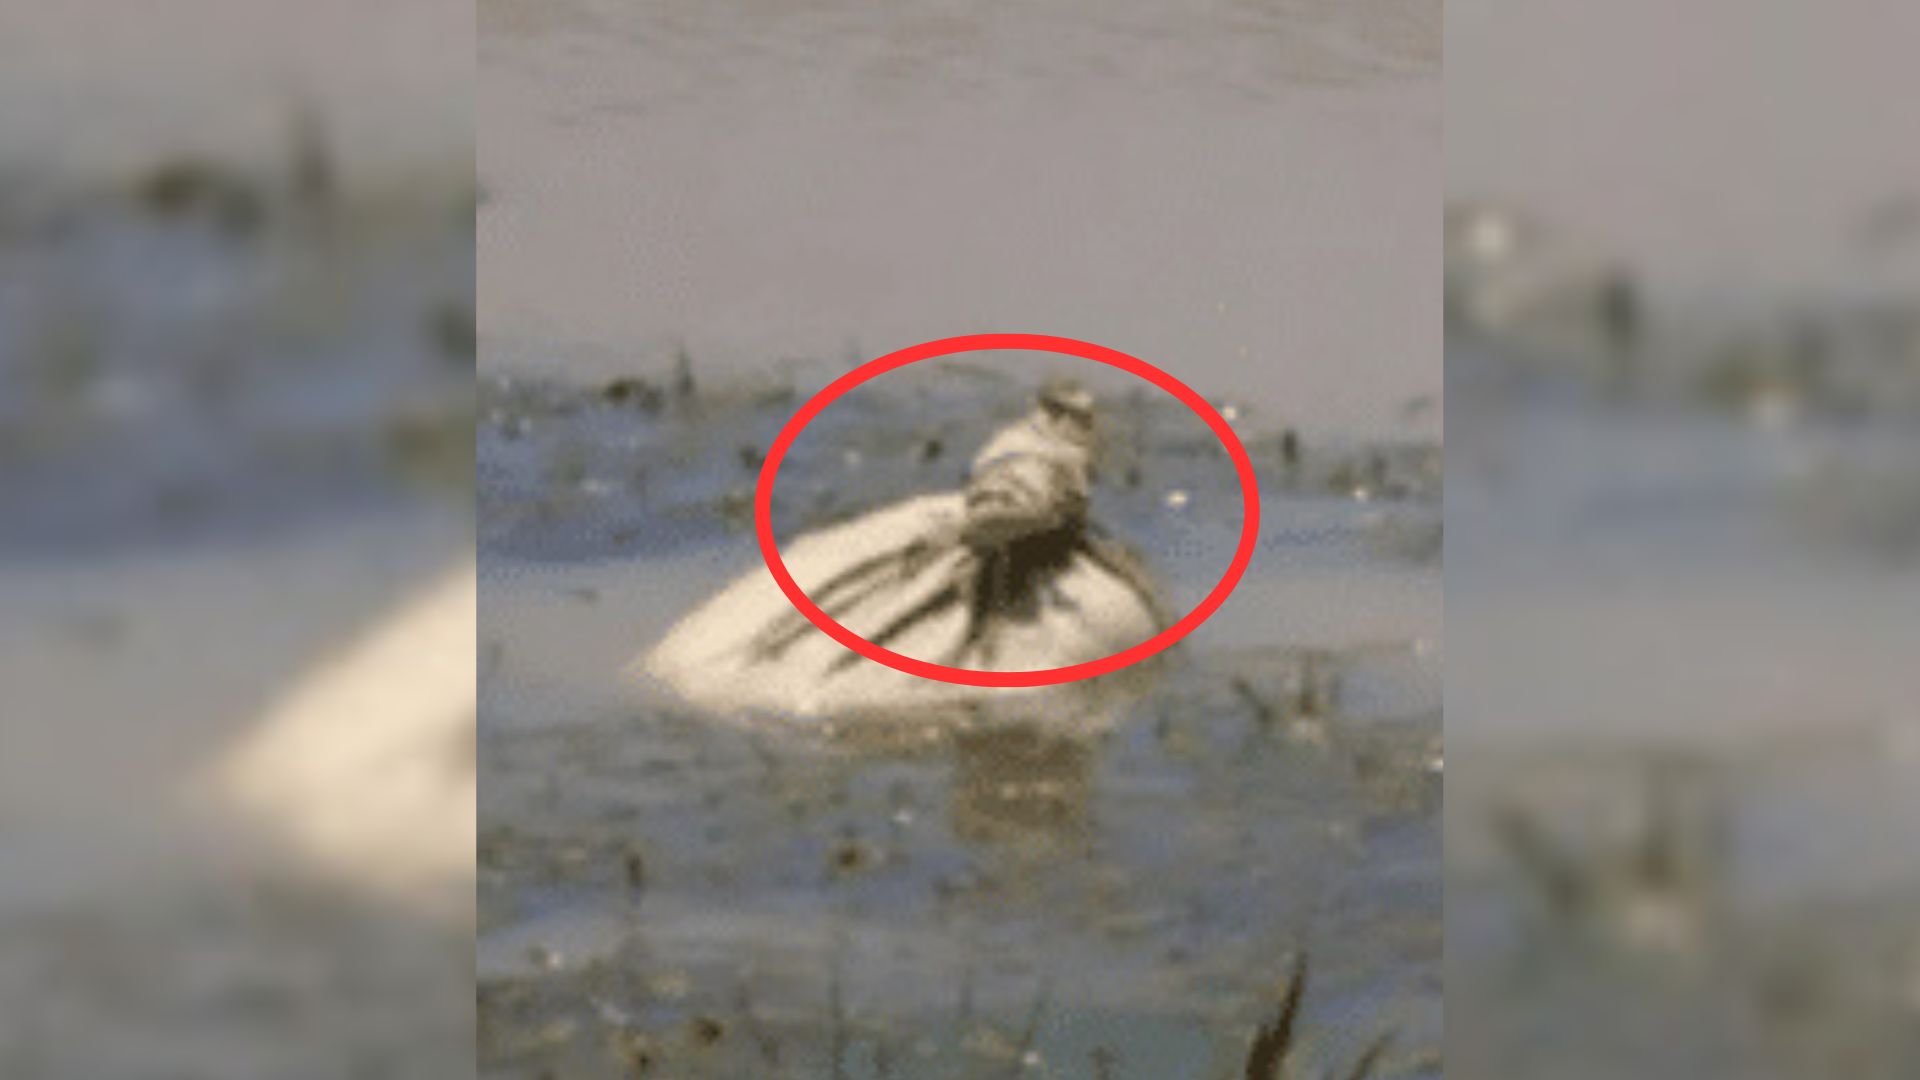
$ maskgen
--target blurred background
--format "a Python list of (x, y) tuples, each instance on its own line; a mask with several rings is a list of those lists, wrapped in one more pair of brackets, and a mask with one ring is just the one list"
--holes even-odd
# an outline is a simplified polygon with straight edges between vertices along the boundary
[(1903, 103), (1920, 96), (1909, 43), (1920, 38), (1913, 6), (1857, 0), (1829, 5), (1455, 0), (1447, 10), (1447, 336), (1451, 770), (1446, 815), (1449, 1063), (1467, 1077), (1906, 1077), (1920, 1068), (1920, 679), (1912, 660), (1920, 651), (1920, 141)]
[(306, 4), (276, 0), (82, 1), (0, 6), (0, 905), (0, 1074), (12, 1077), (471, 1075), (473, 152), (473, 12), (448, 0)]
[[(1451, 1059), (1471, 1076), (1909, 1076), (1920, 1059), (1920, 859), (1914, 847), (1920, 728), (1920, 182), (1910, 4), (1455, 0), (1448, 15), (1446, 267), (1454, 767), (1446, 817)], [(418, 803), (444, 811), (473, 771), (458, 695), (352, 695), (336, 682), (459, 637), (461, 561), (472, 552), (474, 9), (450, 2), (78, 1), (0, 9), (0, 1073), (20, 1077), (468, 1075), (474, 1062), (471, 889), (444, 845), (383, 844), (363, 816), (315, 834), (298, 777), (247, 771), (314, 714), (369, 720), (345, 771), (368, 807), (394, 774)], [(1272, 184), (1295, 207), (1420, 167), (1433, 53), (1418, 9), (1292, 35), (1254, 11), (1220, 14), (1189, 34), (1116, 14), (1086, 41), (1146, 40), (1123, 70), (1078, 53), (1079, 82), (1048, 81), (1058, 56), (1032, 56), (983, 90), (962, 66), (937, 83), (976, 117), (1058, 94), (1076, 123), (951, 147), (885, 104), (913, 91), (909, 64), (950, 64), (939, 16), (893, 38), (811, 15), (817, 49), (794, 46), (790, 25), (744, 36), (791, 79), (762, 83), (714, 61), (699, 10), (667, 5), (660, 95), (533, 73), (622, 68), (593, 5), (483, 4), (500, 64), (485, 107), (510, 120), (488, 178), (510, 194), (487, 227), (530, 257), (499, 262), (485, 319), (504, 369), (615, 378), (636, 342), (663, 372), (681, 335), (701, 356), (864, 355), (1003, 313), (1156, 357), (1200, 340), (1224, 382), (1246, 364), (1255, 406), (1313, 430), (1432, 438), (1418, 334), (1333, 294), (1354, 273), (1398, 296), (1432, 259), (1394, 258), (1396, 232), (1417, 232), (1416, 197), (1344, 229), (1303, 208), (1265, 246), (1233, 247)], [(823, 165), (809, 187), (760, 186), (788, 148), (890, 146), (955, 168), (880, 174), (869, 194), (982, 183), (958, 165), (1101, 129), (1153, 135), (1068, 144), (1111, 176), (1160, 175), (1107, 197), (1140, 223), (1183, 186), (1173, 161), (1217, 161), (1199, 195), (1232, 258), (1189, 261), (1146, 225), (1101, 230), (1100, 259), (1106, 291), (1148, 299), (1191, 282), (1187, 322), (1108, 323), (1090, 300), (1027, 310), (1038, 270), (972, 249), (1004, 276), (944, 279), (951, 309), (913, 312), (905, 289), (858, 331), (821, 313), (886, 290), (816, 208), (781, 192), (843, 190)], [(652, 167), (576, 173), (577, 132), (653, 118)], [(780, 220), (821, 221), (811, 261), (852, 258), (843, 274), (788, 275), (754, 236)], [(592, 195), (624, 191), (638, 174), (666, 210), (639, 241), (604, 229)], [(841, 106), (839, 127), (752, 126), (753, 110), (800, 84)], [(581, 253), (603, 269), (646, 249), (674, 288), (620, 293), (648, 276), (546, 274)], [(1366, 369), (1322, 383), (1239, 350), (1265, 341)], [(966, 242), (966, 223), (901, 211), (935, 251)], [(1265, 966), (1234, 984), (1221, 1030), (1244, 1032)], [(696, 250), (686, 224), (723, 205), (740, 232)], [(1256, 107), (1307, 83), (1340, 89), (1285, 117)], [(1058, 170), (1029, 180), (1063, 213), (1082, 195)], [(1229, 270), (1283, 244), (1301, 260), (1236, 279)], [(851, 85), (813, 65), (867, 54)], [(1412, 1027), (1438, 1039), (1437, 1018), (1412, 996)], [(749, 125), (741, 140), (705, 140), (714, 123)], [(1143, 70), (1190, 88), (1171, 104)], [(502, 936), (510, 966), (542, 958)], [(1011, 228), (1074, 218), (1010, 213)], [(1275, 290), (1313, 302), (1263, 307)]]

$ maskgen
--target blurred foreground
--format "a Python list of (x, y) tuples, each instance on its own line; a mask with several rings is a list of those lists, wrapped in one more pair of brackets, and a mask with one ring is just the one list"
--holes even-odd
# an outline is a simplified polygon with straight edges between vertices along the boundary
[(1920, 34), (1920, 7), (1897, 0), (1792, 2), (1616, 0), (1451, 0), (1447, 6), (1447, 301), (1450, 770), (1446, 827), (1450, 1063), (1463, 1077), (1888, 1078), (1920, 1074), (1920, 620), (1920, 145), (1898, 106), (1920, 95), (1910, 43)]
[(1920, 1071), (1920, 767), (1920, 403), (1920, 295), (1843, 281), (1818, 292), (1707, 299), (1649, 290), (1637, 269), (1540, 220), (1497, 205), (1458, 204), (1448, 210), (1449, 600), (1454, 650), (1447, 681), (1453, 761), (1447, 805), (1449, 1063), (1465, 1077), (1910, 1077)]
[[(470, 158), (348, 171), (318, 113), (288, 108), (277, 154), (160, 154), (125, 166), (73, 168), (15, 157), (0, 181), (0, 745), (0, 1073), (10, 1078), (471, 1076), (472, 654), (471, 512), (473, 193)], [(465, 612), (457, 590), (383, 631), (426, 581), (450, 573), (465, 581)]]

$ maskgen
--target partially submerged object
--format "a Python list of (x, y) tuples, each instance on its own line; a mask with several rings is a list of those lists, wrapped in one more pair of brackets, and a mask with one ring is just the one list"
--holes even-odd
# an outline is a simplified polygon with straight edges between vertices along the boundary
[[(1043, 391), (1032, 414), (994, 435), (976, 459), (964, 492), (912, 497), (849, 522), (810, 533), (785, 546), (781, 559), (808, 597), (851, 632), (903, 655), (948, 666), (997, 671), (1039, 670), (1096, 660), (1147, 639), (1164, 624), (1152, 585), (1133, 556), (1093, 527), (1086, 516), (1094, 436), (1091, 398), (1075, 386), (1056, 386)], [(755, 568), (685, 618), (636, 667), (696, 705), (723, 712), (766, 712), (811, 718), (951, 703), (1033, 692), (966, 688), (909, 674), (864, 658), (827, 636), (794, 607), (765, 568)]]
[(476, 811), (474, 642), (477, 623), (475, 566), (466, 560), (343, 652), (316, 666), (267, 712), (253, 734), (198, 781), (193, 795), (293, 843), (303, 861), (315, 861), (331, 875), (376, 892), (429, 897), (445, 887), (463, 891), (473, 878)]

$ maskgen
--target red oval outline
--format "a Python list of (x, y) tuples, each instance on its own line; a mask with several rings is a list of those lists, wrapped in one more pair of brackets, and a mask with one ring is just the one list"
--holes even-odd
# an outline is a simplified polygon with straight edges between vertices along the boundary
[[(866, 658), (907, 673), (942, 682), (983, 687), (1035, 687), (1062, 684), (1111, 673), (1158, 654), (1182, 639), (1217, 612), (1243, 576), (1257, 544), (1260, 512), (1257, 479), (1249, 455), (1225, 419), (1204, 398), (1171, 375), (1139, 359), (1110, 348), (1065, 337), (1038, 334), (994, 333), (956, 336), (910, 346), (861, 365), (838, 378), (805, 403), (784, 426), (767, 453), (757, 483), (754, 508), (756, 533), (763, 558), (776, 582), (797, 610), (830, 637)], [(1153, 383), (1192, 409), (1221, 441), (1236, 469), (1243, 493), (1243, 527), (1235, 554), (1220, 582), (1192, 611), (1150, 639), (1100, 659), (1062, 667), (1025, 671), (992, 671), (944, 666), (906, 656), (871, 642), (850, 631), (814, 604), (791, 576), (779, 554), (770, 519), (772, 495), (780, 465), (800, 432), (831, 404), (852, 389), (880, 375), (920, 361), (958, 353), (984, 350), (1029, 350), (1075, 356), (1124, 370)]]

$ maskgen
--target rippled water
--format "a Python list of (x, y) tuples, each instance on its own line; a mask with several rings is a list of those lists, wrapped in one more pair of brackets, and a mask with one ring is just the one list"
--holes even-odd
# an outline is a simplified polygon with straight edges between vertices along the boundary
[[(1391, 1074), (1438, 1072), (1439, 415), (1432, 198), (1439, 175), (1438, 6), (1425, 3), (1083, 3), (1019, 9), (945, 3), (655, 4), (486, 0), (481, 9), (483, 394), (479, 474), (483, 562), (481, 1062), (489, 1076), (550, 1067), (608, 1076), (637, 1063), (696, 1075), (929, 1076), (1016, 1069), (1029, 1052), (1056, 1076), (1201, 1076), (1236, 1066), (1296, 947), (1315, 958), (1309, 1006), (1323, 1065), (1345, 1062), (1380, 1029), (1399, 1032)], [(1077, 746), (1003, 735), (878, 748), (740, 730), (620, 693), (609, 677), (708, 592), (756, 563), (748, 513), (760, 453), (800, 400), (853, 363), (919, 341), (990, 329), (1080, 336), (1143, 357), (1233, 408), (1262, 468), (1266, 528), (1253, 572), (1107, 740)], [(984, 356), (880, 380), (827, 412), (784, 465), (773, 517), (783, 537), (914, 492), (953, 488), (985, 433), (1017, 414), (1046, 365), (1029, 356)], [(1239, 501), (1223, 456), (1197, 420), (1073, 362), (1057, 373), (1094, 381), (1121, 437), (1094, 514), (1148, 557), (1179, 607), (1210, 589), (1233, 550)], [(674, 355), (686, 356), (697, 394), (675, 394)], [(1285, 428), (1307, 448), (1291, 470), (1281, 462)]]
[[(1316, 964), (1310, 1016), (1328, 1063), (1349, 1059), (1381, 1029), (1399, 1034), (1390, 1075), (1438, 1074), (1440, 748), (1437, 448), (1420, 445), (1310, 445), (1291, 469), (1253, 416), (1241, 422), (1261, 467), (1270, 527), (1246, 586), (1103, 741), (1062, 742), (1014, 729), (868, 744), (723, 725), (663, 702), (636, 704), (614, 673), (692, 603), (756, 559), (738, 496), (759, 468), (754, 450), (794, 406), (777, 381), (683, 399), (648, 382), (592, 387), (495, 381), (485, 397), (480, 459), (483, 560), (481, 1059), (489, 1076), (545, 1066), (615, 1076), (636, 1053), (693, 1073), (799, 1075), (926, 1075), (1005, 1066), (1030, 1051), (1058, 1075), (1096, 1075), (1092, 1054), (1111, 1054), (1116, 1075), (1207, 1075), (1237, 1060), (1296, 949)], [(989, 360), (886, 377), (822, 417), (783, 467), (774, 516), (782, 535), (917, 491), (952, 486), (971, 448), (1031, 387)], [(1222, 450), (1177, 403), (1109, 399), (1117, 461), (1096, 500), (1096, 516), (1145, 552), (1178, 601), (1192, 603), (1214, 583), (1237, 539), (1238, 497)]]

